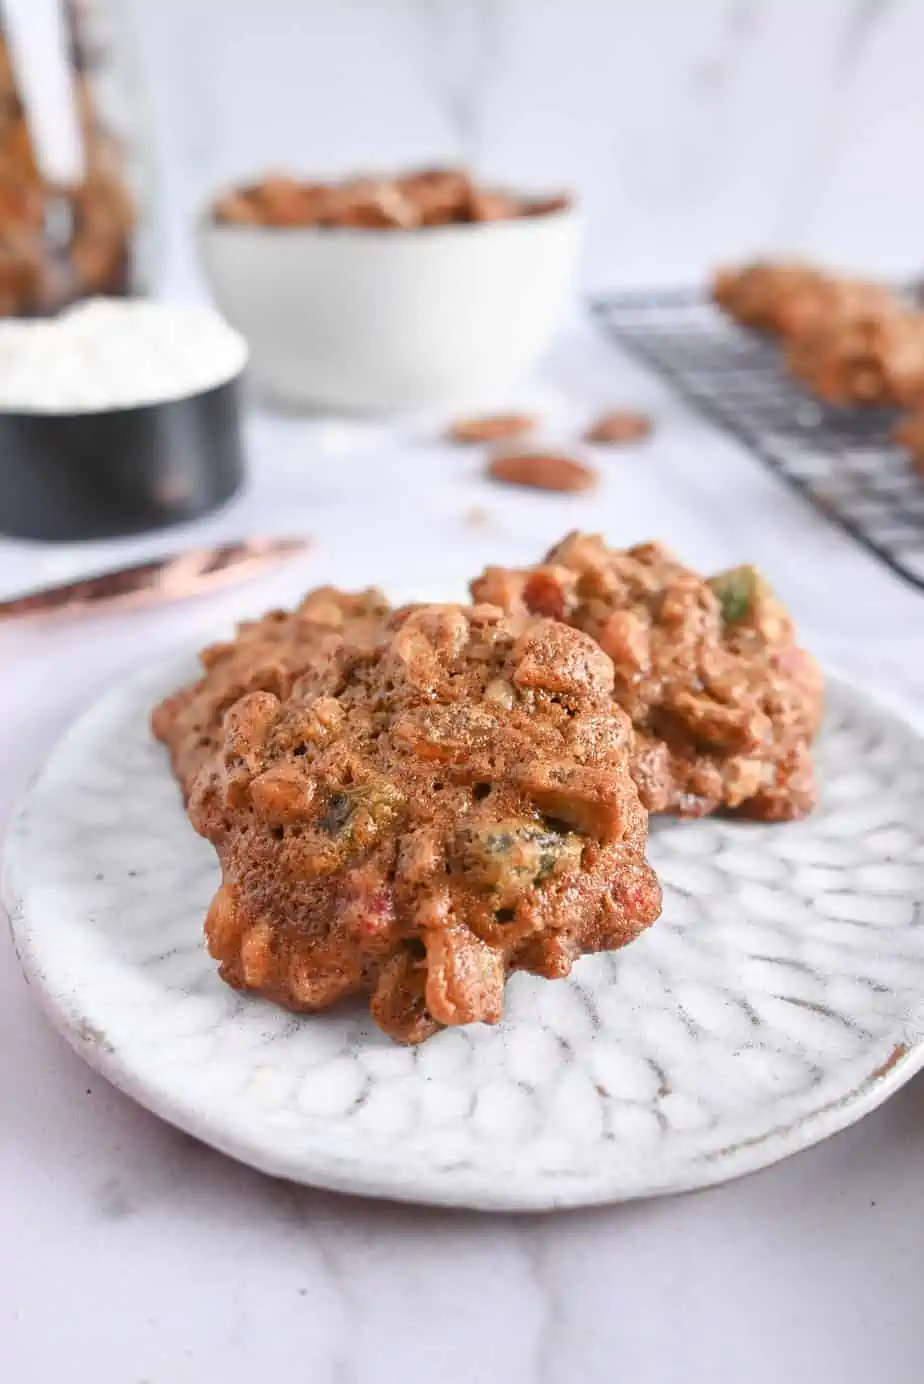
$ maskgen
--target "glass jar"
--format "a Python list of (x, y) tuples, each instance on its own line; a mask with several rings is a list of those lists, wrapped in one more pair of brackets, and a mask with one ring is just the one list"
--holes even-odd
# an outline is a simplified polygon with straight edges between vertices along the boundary
[(0, 316), (47, 314), (92, 295), (123, 296), (144, 286), (147, 246), (143, 146), (131, 94), (134, 79), (124, 44), (106, 0), (5, 0), (0, 17)]

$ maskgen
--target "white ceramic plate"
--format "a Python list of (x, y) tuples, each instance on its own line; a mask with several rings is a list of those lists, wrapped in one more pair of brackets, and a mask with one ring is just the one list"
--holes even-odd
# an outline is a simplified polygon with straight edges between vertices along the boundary
[(242, 1161), (301, 1182), (409, 1200), (493, 1209), (550, 1208), (672, 1192), (717, 1182), (774, 1162), (846, 1126), (883, 1101), (924, 1063), (919, 1031), (924, 982), (924, 747), (917, 733), (866, 695), (835, 679), (818, 753), (823, 805), (806, 823), (773, 826), (718, 822), (655, 824), (650, 854), (665, 887), (664, 915), (648, 934), (619, 954), (583, 959), (567, 982), (514, 977), (503, 1025), (440, 1033), (417, 1049), (401, 1049), (379, 1033), (361, 1008), (302, 1018), (233, 993), (219, 981), (201, 939), (202, 916), (218, 878), (213, 853), (189, 828), (161, 748), (148, 735), (148, 710), (157, 698), (192, 673), (188, 659), (112, 690), (72, 728), (35, 784), (7, 841), (5, 895), (19, 957), (55, 1023), (92, 1065), (151, 1110)]

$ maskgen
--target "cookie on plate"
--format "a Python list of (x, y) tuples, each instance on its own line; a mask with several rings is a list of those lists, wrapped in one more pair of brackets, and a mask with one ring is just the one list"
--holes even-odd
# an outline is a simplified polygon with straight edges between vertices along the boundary
[(285, 697), (295, 679), (316, 660), (324, 660), (343, 638), (370, 639), (380, 630), (390, 607), (382, 593), (374, 589), (356, 593), (343, 592), (331, 587), (321, 587), (309, 593), (294, 611), (272, 610), (258, 620), (242, 622), (232, 640), (208, 646), (199, 656), (203, 669), (201, 676), (164, 699), (152, 712), (152, 733), (168, 747), (174, 773), (187, 799), (199, 770), (221, 744), (223, 715), (242, 696), (251, 691), (266, 691)]
[(790, 618), (755, 568), (743, 567), (706, 579), (677, 561), (665, 548), (652, 542), (624, 550), (609, 548), (601, 537), (574, 533), (553, 548), (538, 566), (525, 569), (489, 568), (471, 584), (474, 600), (497, 603), (513, 615), (554, 617), (592, 635), (614, 662), (614, 696), (632, 720), (636, 733), (633, 771), (644, 805), (651, 811), (697, 817), (722, 809), (767, 821), (804, 816), (815, 804), (815, 791), (810, 748), (821, 715), (822, 683), (816, 664), (796, 643)]
[(550, 978), (565, 976), (580, 953), (622, 947), (653, 921), (660, 909), (660, 889), (644, 857), (648, 820), (629, 770), (632, 727), (612, 699), (613, 662), (588, 635), (551, 620), (523, 622), (519, 633), (495, 606), (419, 606), (396, 613), (388, 637), (375, 648), (344, 644), (333, 658), (298, 682), (287, 700), (259, 691), (239, 700), (225, 719), (224, 745), (196, 781), (189, 809), (191, 822), (217, 848), (223, 879), (205, 921), (208, 946), (226, 982), (297, 1010), (321, 1010), (347, 996), (367, 992), (376, 1023), (400, 1042), (419, 1042), (442, 1026), (500, 1019), (506, 975), (522, 969)]

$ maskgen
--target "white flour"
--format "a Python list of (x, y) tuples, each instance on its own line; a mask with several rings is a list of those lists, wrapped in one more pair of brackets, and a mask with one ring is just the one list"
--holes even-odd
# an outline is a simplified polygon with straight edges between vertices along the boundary
[(242, 370), (247, 358), (246, 342), (214, 310), (202, 307), (183, 307), (142, 300), (97, 299), (74, 307), (53, 320), (0, 320), (0, 411), (50, 414), (104, 411), (176, 400), (207, 391), (230, 380)]

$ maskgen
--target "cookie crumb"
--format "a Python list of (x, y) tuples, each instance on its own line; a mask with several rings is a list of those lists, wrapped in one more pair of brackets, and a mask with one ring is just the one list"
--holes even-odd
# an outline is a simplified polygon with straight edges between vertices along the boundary
[(455, 420), (450, 426), (447, 432), (447, 437), (454, 442), (469, 444), (498, 441), (503, 439), (521, 436), (532, 431), (536, 426), (538, 421), (534, 415), (511, 413), (503, 413)]
[(589, 443), (616, 445), (634, 443), (645, 439), (650, 436), (653, 427), (652, 420), (642, 413), (622, 410), (611, 410), (604, 413), (588, 427), (584, 435), (584, 440)]
[(489, 511), (483, 507), (475, 506), (468, 510), (465, 515), (463, 521), (467, 527), (478, 529), (490, 528), (492, 521), (492, 517)]
[(485, 470), (490, 478), (503, 483), (524, 486), (554, 492), (581, 492), (593, 489), (598, 482), (598, 473), (592, 468), (561, 453), (541, 452), (501, 452), (489, 458)]

